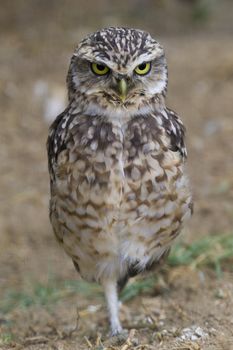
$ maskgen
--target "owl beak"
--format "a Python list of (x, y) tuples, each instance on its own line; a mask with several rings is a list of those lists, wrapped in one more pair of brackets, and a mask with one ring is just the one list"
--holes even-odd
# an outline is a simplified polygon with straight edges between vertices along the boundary
[(120, 94), (120, 98), (122, 102), (124, 102), (126, 98), (127, 94), (128, 87), (127, 83), (125, 79), (121, 79), (118, 83), (118, 89)]

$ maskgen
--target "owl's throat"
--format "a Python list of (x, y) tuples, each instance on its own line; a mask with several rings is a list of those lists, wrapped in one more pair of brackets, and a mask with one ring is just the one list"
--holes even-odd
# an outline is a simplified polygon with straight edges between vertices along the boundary
[(141, 115), (145, 115), (150, 114), (154, 112), (158, 109), (162, 102), (159, 102), (155, 99), (152, 101), (145, 100), (145, 97), (141, 96), (139, 97), (135, 96), (125, 100), (124, 103), (122, 100), (115, 98), (111, 98), (111, 94), (110, 96), (103, 98), (94, 99), (87, 104), (84, 109), (82, 113), (91, 117), (100, 116), (105, 117), (110, 120), (116, 119), (120, 121), (124, 122), (136, 116)]

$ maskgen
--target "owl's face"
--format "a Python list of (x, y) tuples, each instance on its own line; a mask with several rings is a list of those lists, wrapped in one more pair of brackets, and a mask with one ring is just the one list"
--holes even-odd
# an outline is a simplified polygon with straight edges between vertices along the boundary
[(167, 68), (164, 51), (160, 44), (151, 37), (148, 33), (138, 30), (123, 28), (111, 28), (113, 27), (96, 32), (84, 39), (77, 48), (72, 58), (67, 80), (68, 84), (70, 98), (76, 95), (81, 95), (85, 97), (86, 104), (91, 103), (96, 105), (105, 109), (110, 108), (131, 108), (139, 109), (142, 104), (149, 103), (148, 101), (156, 95), (161, 94), (165, 95), (167, 84)]

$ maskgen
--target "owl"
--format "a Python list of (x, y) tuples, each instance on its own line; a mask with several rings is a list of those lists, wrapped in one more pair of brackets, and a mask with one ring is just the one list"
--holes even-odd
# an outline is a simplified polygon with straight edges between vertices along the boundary
[(68, 98), (68, 106), (55, 120), (51, 125), (47, 143), (51, 193), (50, 206), (50, 219), (56, 237), (72, 260), (80, 275), (86, 280), (100, 283), (103, 287), (108, 308), (112, 336), (122, 332), (118, 308), (118, 292), (126, 283), (130, 277), (154, 268), (169, 252), (171, 245), (180, 232), (184, 222), (192, 213), (192, 199), (185, 171), (186, 150), (184, 142), (185, 129), (178, 115), (166, 106), (165, 101), (168, 80), (166, 59), (163, 47), (148, 33), (141, 30), (109, 27), (96, 32), (83, 39), (73, 54), (67, 76)]

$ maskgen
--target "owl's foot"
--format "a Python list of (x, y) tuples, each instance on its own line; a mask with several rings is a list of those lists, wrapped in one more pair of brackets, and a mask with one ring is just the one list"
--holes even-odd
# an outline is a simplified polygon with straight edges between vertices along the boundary
[(110, 335), (111, 337), (120, 335), (124, 333), (125, 333), (125, 331), (120, 324), (116, 324), (118, 325), (111, 325), (111, 330)]
[(128, 337), (129, 334), (127, 330), (120, 328), (122, 329), (114, 330), (114, 331), (112, 330), (110, 334), (109, 343), (112, 346), (121, 346), (127, 341)]

